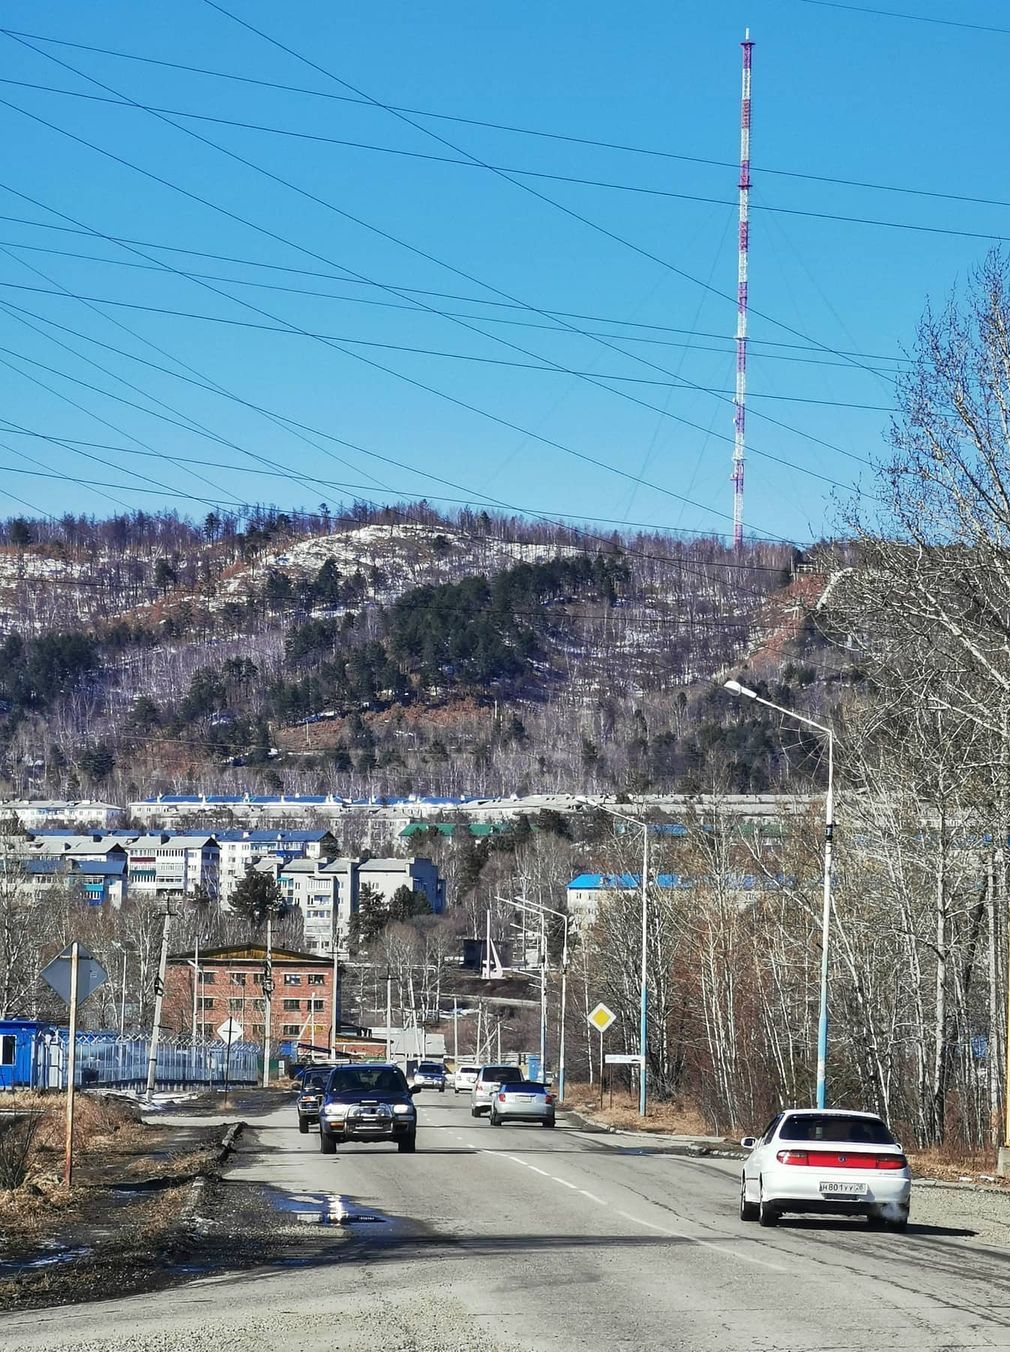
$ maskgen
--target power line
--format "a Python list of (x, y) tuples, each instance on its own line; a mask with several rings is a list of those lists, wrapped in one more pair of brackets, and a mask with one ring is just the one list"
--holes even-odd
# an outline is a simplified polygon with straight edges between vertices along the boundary
[[(733, 208), (732, 200), (668, 189), (491, 163), (475, 159), (464, 159), (326, 135), (150, 104), (126, 98), (114, 98), (32, 82), (0, 78), (1, 84), (129, 109), (138, 109), (157, 116), (175, 117), (328, 145), (466, 168), (480, 168), (494, 173), (673, 200)], [(753, 211), (849, 224), (1000, 242), (1010, 242), (1010, 236), (994, 233), (811, 210), (759, 202), (752, 205)], [(1010, 201), (993, 200), (986, 204), (1010, 208)], [(981, 201), (948, 195), (953, 201)], [(937, 194), (916, 193), (925, 197)]]
[[(389, 103), (389, 110), (429, 119), (534, 138), (651, 158), (675, 161), (722, 169), (738, 170), (736, 162), (583, 136)], [(8, 28), (0, 28), (4, 34), (106, 56), (286, 93), (292, 93), (370, 108), (376, 106), (371, 99), (300, 86), (126, 52)], [(895, 184), (850, 179), (758, 164), (752, 165), (752, 173), (847, 187), (980, 205), (1010, 207), (1010, 201)], [(973, 25), (839, 4), (832, 7), (873, 14), (969, 27)], [(826, 4), (828, 0), (801, 0), (801, 2)], [(1009, 29), (986, 30), (1007, 33)]]
[[(733, 393), (722, 388), (698, 385), (687, 387), (679, 380), (662, 381), (648, 377), (628, 376), (605, 372), (588, 372), (539, 363), (532, 363), (390, 342), (308, 331), (304, 334), (292, 331), (289, 327), (235, 319), (203, 313), (79, 293), (63, 288), (56, 290), (20, 283), (0, 281), (0, 288), (18, 290), (46, 296), (69, 299), (222, 325), (276, 333), (294, 337), (307, 337), (445, 359), (608, 381), (640, 384), (727, 396)], [(890, 406), (875, 406), (860, 402), (827, 400), (801, 396), (757, 393), (751, 397), (868, 411), (893, 413), (899, 411)], [(841, 451), (865, 465), (872, 463), (864, 457)], [(732, 440), (713, 432), (719, 439)]]
[[(387, 111), (400, 121), (488, 170), (501, 179), (606, 238), (663, 267), (672, 273), (735, 306), (737, 298), (707, 283), (553, 198), (495, 168), (479, 157), (414, 121), (406, 115), (347, 81), (228, 10), (215, 0), (203, 0), (207, 5), (268, 43), (374, 105)], [(837, 356), (839, 352), (763, 312), (751, 306), (751, 313)], [(83, 74), (68, 66), (77, 75)], [(96, 84), (89, 76), (82, 76)]]
[[(355, 223), (425, 259), (451, 271), (467, 280), (485, 288), (513, 303), (543, 316), (543, 312), (514, 296), (440, 259), (435, 256), (404, 241), (387, 231), (366, 222), (325, 199), (298, 186), (266, 169), (262, 166), (220, 145), (206, 137), (186, 127), (180, 126), (169, 117), (146, 109), (151, 115), (202, 144), (209, 146), (233, 160), (263, 175), (271, 181), (276, 182), (315, 203), (326, 207), (342, 217)], [(61, 127), (4, 100), (0, 100), (0, 104), (10, 107), (31, 119), (121, 164), (191, 199), (249, 227), (270, 238), (283, 243), (333, 267), (332, 261), (319, 254), (243, 217), (216, 203), (184, 188), (180, 185), (131, 162)], [(524, 437), (536, 439), (555, 448), (583, 459), (588, 463), (595, 463), (622, 477), (628, 477), (626, 473), (592, 457), (588, 457), (549, 439), (543, 438), (539, 434), (527, 432), (508, 420), (503, 419), (454, 396), (367, 357), (362, 353), (347, 349), (341, 343), (327, 339), (317, 339), (346, 355), (354, 358), (436, 396), (445, 399), (459, 407), (487, 418), (520, 432)], [(597, 388), (689, 427), (708, 436), (710, 431), (701, 425), (672, 412), (668, 409), (647, 402), (625, 390), (617, 389), (590, 375), (585, 374), (581, 375), (558, 363), (553, 363), (559, 370), (583, 380)], [(452, 318), (445, 311), (417, 301), (418, 306), (468, 330), (479, 334), (527, 356), (532, 356), (540, 360), (545, 360), (541, 355), (534, 353), (495, 334), (488, 334), (471, 321), (458, 318)], [(657, 365), (638, 354), (628, 352), (614, 343), (603, 339), (598, 335), (565, 322), (565, 327), (610, 350), (616, 351), (621, 355), (667, 375), (672, 374), (668, 369)], [(852, 453), (809, 433), (803, 433), (766, 413), (755, 410), (755, 415), (791, 433), (803, 436), (809, 441), (818, 444), (835, 453), (855, 459), (861, 459)], [(102, 89), (122, 97), (121, 92), (116, 90), (57, 57), (44, 52), (38, 53), (48, 60), (66, 69)], [(761, 452), (755, 454), (764, 454), (767, 459), (776, 460), (820, 480), (848, 490), (848, 486), (839, 484), (823, 474)], [(569, 209), (505, 175), (499, 173), (499, 176), (563, 211), (566, 215), (574, 215)], [(714, 291), (715, 289), (657, 258), (656, 260), (709, 291)], [(271, 314), (238, 298), (228, 297), (237, 303), (277, 321), (279, 317)], [(422, 128), (428, 135), (453, 149), (459, 150), (449, 142)], [(712, 396), (732, 406), (733, 401), (730, 397), (716, 394)], [(680, 377), (684, 384), (690, 388), (701, 389), (696, 384), (685, 377)], [(290, 328), (304, 333), (304, 330), (288, 321), (279, 320)], [(31, 44), (15, 38), (22, 45), (37, 51)], [(211, 287), (204, 283), (198, 283), (219, 294), (218, 288)], [(789, 329), (789, 326), (780, 325), (789, 331), (798, 333), (798, 336), (805, 337), (802, 333)], [(588, 220), (585, 222), (595, 229), (603, 229)], [(269, 42), (288, 50), (270, 38), (264, 38)], [(144, 107), (129, 99), (130, 103), (139, 108)], [(213, 0), (205, 0), (215, 8), (221, 7), (213, 4)], [(345, 83), (335, 76), (330, 76), (341, 84)], [(234, 20), (248, 27), (244, 20)], [(637, 245), (628, 245), (636, 250)], [(308, 59), (299, 57), (303, 62)], [(402, 119), (409, 123), (410, 119)], [(833, 355), (841, 355), (835, 351)], [(628, 241), (619, 240), (624, 244)], [(399, 291), (392, 294), (400, 295)], [(858, 362), (852, 364), (859, 366)], [(830, 351), (834, 349), (824, 349)]]
[[(261, 261), (102, 233), (99, 237), (112, 242), (232, 263), (242, 266), (331, 281), (451, 300), (496, 309), (525, 311), (527, 307), (474, 296), (411, 287), (401, 283), (376, 282)], [(192, 279), (218, 281), (232, 285), (255, 287), (344, 302), (404, 310), (417, 314), (417, 305), (370, 299), (247, 279), (189, 270), (184, 274)], [(636, 328), (655, 333), (685, 334), (732, 343), (731, 335), (646, 322), (538, 307), (539, 312), (548, 316)], [(42, 253), (125, 268), (164, 273), (164, 265), (156, 260), (149, 264), (10, 240), (0, 240), (6, 248)], [(489, 315), (473, 316), (445, 310), (449, 317), (478, 318), (481, 323), (495, 323), (537, 328), (549, 332), (568, 332), (563, 327)], [(680, 344), (633, 334), (604, 333), (597, 335), (625, 342), (646, 342), (733, 354), (731, 348), (717, 349), (695, 344)], [(2, 214), (0, 219), (41, 229), (95, 237), (95, 232)], [(807, 352), (820, 351), (816, 346), (754, 337), (749, 340), (755, 345)], [(790, 357), (779, 353), (755, 354), (767, 360), (800, 361), (854, 371), (850, 364)], [(869, 361), (908, 362), (906, 355), (873, 354), (849, 350), (843, 354)], [(874, 374), (892, 375), (896, 372), (885, 369)]]
[(800, 2), (821, 7), (844, 10), (852, 12), (900, 19), (904, 20), (1006, 35), (1010, 35), (1010, 29), (958, 20), (943, 19), (931, 16), (918, 15), (853, 5), (836, 0), (800, 0)]

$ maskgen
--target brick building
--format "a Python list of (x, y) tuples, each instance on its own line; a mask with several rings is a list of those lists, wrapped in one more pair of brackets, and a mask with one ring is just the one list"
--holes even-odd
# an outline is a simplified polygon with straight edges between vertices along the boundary
[[(215, 1039), (219, 1026), (230, 1017), (241, 1023), (245, 1040), (260, 1042), (264, 1035), (265, 1002), (263, 984), (267, 958), (265, 944), (200, 950), (196, 971), (194, 951), (169, 956), (166, 972), (163, 1027), (174, 1033), (190, 1033), (192, 1026), (194, 993), (197, 1000), (197, 1037)], [(328, 1042), (332, 1011), (333, 967), (331, 958), (274, 947), (272, 951), (273, 989), (271, 1007), (272, 1043), (295, 1040), (324, 1044)]]

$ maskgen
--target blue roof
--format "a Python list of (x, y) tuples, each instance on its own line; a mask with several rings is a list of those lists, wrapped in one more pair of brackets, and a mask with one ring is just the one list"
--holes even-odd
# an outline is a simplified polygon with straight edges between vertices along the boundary
[(127, 869), (127, 861), (122, 858), (107, 860), (84, 860), (76, 861), (74, 871), (82, 874), (112, 876), (125, 874)]

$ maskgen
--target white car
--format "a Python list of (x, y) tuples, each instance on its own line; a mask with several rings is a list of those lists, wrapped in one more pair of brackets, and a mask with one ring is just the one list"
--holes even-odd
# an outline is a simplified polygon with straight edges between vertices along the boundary
[(452, 1081), (454, 1093), (458, 1094), (462, 1091), (470, 1092), (476, 1081), (480, 1065), (474, 1064), (462, 1064), (453, 1071)]
[(740, 1144), (750, 1151), (741, 1174), (740, 1219), (773, 1227), (784, 1213), (864, 1214), (871, 1224), (901, 1231), (908, 1222), (911, 1183), (909, 1165), (902, 1149), (880, 1117), (864, 1112), (834, 1109), (789, 1109), (777, 1114), (760, 1138), (745, 1137)]

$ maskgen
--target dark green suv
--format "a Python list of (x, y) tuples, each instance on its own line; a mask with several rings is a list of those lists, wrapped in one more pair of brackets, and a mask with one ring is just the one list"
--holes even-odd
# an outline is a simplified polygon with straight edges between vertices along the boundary
[(358, 1064), (334, 1068), (330, 1073), (319, 1110), (320, 1148), (322, 1153), (333, 1154), (338, 1144), (349, 1142), (395, 1142), (400, 1153), (413, 1153), (416, 1145), (417, 1116), (411, 1089), (399, 1067), (391, 1064)]

